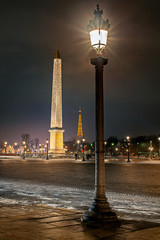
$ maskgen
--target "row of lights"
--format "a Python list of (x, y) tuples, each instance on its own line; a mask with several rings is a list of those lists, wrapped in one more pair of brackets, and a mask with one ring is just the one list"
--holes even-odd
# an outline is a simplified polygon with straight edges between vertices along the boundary
[[(83, 148), (83, 157), (82, 161), (85, 161), (84, 152), (84, 146), (85, 138), (82, 138)], [(77, 143), (79, 148), (79, 146), (80, 142), (80, 140), (77, 140)], [(77, 151), (78, 153), (79, 151), (79, 149), (78, 147)]]
[[(129, 152), (130, 148), (130, 137), (128, 136), (126, 137), (127, 143), (127, 148), (128, 158), (127, 162), (130, 162), (130, 150)], [(150, 141), (150, 147), (149, 148), (150, 152), (150, 156), (152, 159), (152, 153), (153, 149), (154, 149), (152, 145), (152, 141)], [(158, 137), (159, 145), (159, 157), (160, 155), (160, 137)], [(104, 142), (105, 146), (107, 143), (108, 142)], [(114, 149), (117, 151), (118, 151), (118, 148)]]
[[(47, 147), (47, 160), (48, 158), (48, 149), (49, 145), (49, 141), (47, 138), (45, 147)], [(24, 148), (24, 153), (25, 153), (27, 145), (26, 146), (26, 141), (22, 141), (22, 144)], [(8, 142), (6, 140), (4, 143), (5, 153), (6, 156), (6, 150)], [(14, 144), (15, 148), (18, 144), (16, 141)], [(39, 144), (39, 147), (43, 146), (41, 145), (43, 144)], [(35, 147), (34, 145), (33, 147)]]

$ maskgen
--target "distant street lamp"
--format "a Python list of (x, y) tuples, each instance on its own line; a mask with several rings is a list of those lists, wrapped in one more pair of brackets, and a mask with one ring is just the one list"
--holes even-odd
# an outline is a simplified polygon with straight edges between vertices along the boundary
[(118, 157), (118, 148), (115, 148), (116, 154), (116, 160)]
[(23, 154), (22, 158), (25, 159), (25, 155), (26, 143), (24, 140), (22, 143), (24, 148), (23, 153)]
[(82, 139), (83, 145), (83, 157), (82, 161), (85, 161), (84, 154), (84, 145), (85, 139), (84, 138)]
[(36, 152), (35, 147), (35, 145), (32, 146), (32, 151), (35, 153)]
[(128, 159), (127, 162), (130, 162), (130, 137), (128, 136), (126, 137), (127, 141), (127, 149), (128, 147), (127, 151), (128, 155)]
[(42, 144), (39, 144), (39, 152), (41, 152), (41, 150)]
[(105, 150), (105, 155), (104, 159), (106, 159), (106, 148), (107, 142), (104, 142)]
[[(16, 141), (14, 144), (14, 151), (16, 152), (17, 155), (17, 144), (18, 145)], [(16, 150), (16, 151), (15, 151), (15, 150)]]
[(48, 154), (48, 150), (49, 140), (47, 138), (46, 142), (47, 148), (47, 153), (46, 160), (50, 159), (49, 158)]
[(90, 33), (91, 46), (95, 49), (97, 53), (97, 57), (91, 59), (91, 64), (95, 66), (95, 70), (96, 86), (95, 85), (96, 93), (96, 131), (95, 154), (95, 197), (93, 202), (91, 206), (88, 211), (84, 213), (83, 217), (83, 221), (90, 224), (101, 223), (117, 222), (117, 217), (116, 213), (112, 211), (107, 200), (105, 193), (106, 189), (105, 180), (105, 174), (104, 151), (104, 120), (103, 97), (103, 67), (108, 63), (108, 59), (102, 57), (102, 50), (106, 47), (107, 41), (108, 30), (110, 27), (109, 20), (104, 20), (101, 16), (103, 12), (99, 7), (99, 4), (93, 14), (95, 15), (94, 19), (89, 21), (88, 29)]
[(6, 148), (8, 143), (5, 141), (4, 144), (5, 152), (5, 156), (6, 154)]
[(152, 151), (153, 153), (152, 141), (150, 141), (150, 148), (149, 146), (150, 153), (150, 157), (152, 160), (153, 155)]
[(80, 140), (77, 140), (77, 160), (79, 157), (79, 148)]
[(160, 158), (160, 137), (158, 137), (159, 145), (159, 160)]

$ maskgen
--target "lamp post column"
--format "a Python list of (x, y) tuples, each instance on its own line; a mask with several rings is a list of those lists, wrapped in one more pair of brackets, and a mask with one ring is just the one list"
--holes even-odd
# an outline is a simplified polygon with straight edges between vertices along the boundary
[(5, 156), (6, 154), (6, 144), (5, 146)]
[(5, 156), (6, 154), (7, 142), (4, 142), (5, 152)]
[(96, 81), (96, 88), (95, 86), (96, 92), (96, 133), (95, 152), (95, 190), (97, 198), (101, 198), (105, 196), (105, 174), (104, 155), (104, 119), (103, 100), (103, 66), (107, 64), (108, 61), (109, 60), (101, 57), (96, 57), (98, 58), (91, 59), (91, 64), (96, 66), (95, 67), (96, 71), (96, 77), (95, 75)]
[(84, 141), (83, 144), (83, 161), (85, 161), (84, 154)]
[(150, 157), (152, 160), (153, 155), (152, 154), (153, 149), (152, 145), (152, 141), (150, 141), (150, 149), (149, 147), (150, 151)]
[(159, 156), (159, 160), (160, 158), (160, 137), (158, 137), (159, 147), (159, 152), (158, 150), (159, 154), (158, 153)]
[(131, 137), (127, 136), (127, 153), (128, 157), (127, 162), (130, 162), (130, 138)]
[(22, 158), (25, 159), (25, 154), (26, 142), (24, 141), (23, 140), (22, 144), (24, 148), (23, 151)]
[(82, 161), (85, 161), (84, 154), (84, 145), (85, 139), (84, 138), (82, 139), (83, 145), (83, 156)]
[(105, 180), (105, 173), (104, 152), (104, 119), (103, 98), (103, 66), (107, 64), (108, 60), (100, 56), (96, 58), (91, 59), (91, 65), (95, 65), (96, 75), (95, 74), (96, 82), (96, 132), (95, 153), (95, 197), (91, 206), (88, 212), (84, 213), (83, 221), (85, 222), (92, 223), (100, 223), (113, 222), (117, 221), (117, 217), (115, 212), (113, 212), (109, 205), (109, 204), (105, 195), (105, 187), (106, 189)]
[(128, 158), (127, 162), (130, 162), (130, 158), (129, 145), (129, 141), (128, 144)]
[(104, 159), (106, 159), (106, 146), (107, 142), (104, 142), (105, 149), (104, 152), (105, 152)]
[(46, 160), (50, 159), (49, 158), (48, 153), (48, 146), (49, 142), (47, 138), (46, 142), (47, 146), (47, 153)]
[(79, 148), (80, 140), (77, 140), (77, 159), (79, 159)]

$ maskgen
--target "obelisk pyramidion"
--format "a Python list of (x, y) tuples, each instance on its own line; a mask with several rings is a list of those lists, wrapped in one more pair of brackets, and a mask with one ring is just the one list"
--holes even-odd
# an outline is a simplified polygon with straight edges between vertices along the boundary
[(51, 120), (49, 132), (50, 132), (50, 147), (49, 152), (54, 154), (58, 154), (59, 155), (65, 153), (65, 151), (63, 147), (63, 134), (64, 130), (62, 128), (62, 59), (61, 61), (59, 50), (57, 50), (54, 60), (53, 67), (53, 74), (52, 93), (51, 112)]

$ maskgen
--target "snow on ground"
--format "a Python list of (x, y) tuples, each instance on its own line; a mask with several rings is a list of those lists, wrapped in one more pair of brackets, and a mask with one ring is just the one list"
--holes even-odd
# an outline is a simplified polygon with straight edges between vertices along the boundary
[[(92, 190), (88, 190), (76, 188), (57, 186), (49, 184), (35, 183), (28, 181), (15, 181), (0, 179), (0, 204), (16, 204), (20, 205), (41, 204), (56, 207), (63, 208), (80, 210), (84, 211), (88, 209), (94, 197), (94, 193)], [(113, 192), (107, 192), (106, 194), (109, 202), (112, 208), (117, 212), (118, 216), (128, 219), (143, 220), (145, 221), (158, 222), (160, 223), (160, 208), (159, 210), (160, 197), (155, 197), (143, 196), (131, 194), (125, 194)]]

